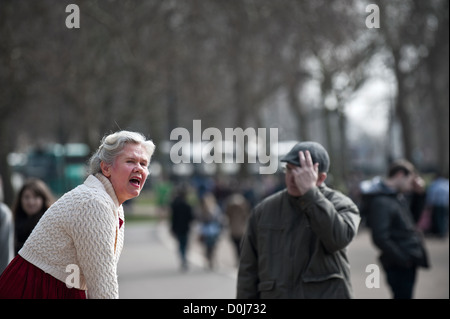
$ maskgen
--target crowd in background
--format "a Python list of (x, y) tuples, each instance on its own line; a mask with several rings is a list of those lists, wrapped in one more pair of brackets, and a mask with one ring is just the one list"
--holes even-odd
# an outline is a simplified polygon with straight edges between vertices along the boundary
[[(240, 241), (245, 229), (246, 222), (253, 208), (264, 198), (284, 188), (283, 176), (274, 175), (263, 178), (250, 178), (242, 182), (230, 177), (224, 177), (215, 179), (196, 177), (187, 182), (171, 183), (166, 181), (153, 185), (153, 191), (160, 198), (156, 200), (160, 206), (168, 208), (169, 218), (174, 236), (179, 239), (176, 229), (182, 228), (183, 238), (187, 238), (193, 227), (179, 226), (178, 224), (183, 223), (187, 225), (199, 224), (198, 237), (205, 246), (205, 253), (210, 267), (212, 267), (214, 251), (217, 240), (223, 229), (227, 228), (230, 234), (230, 239), (236, 250), (236, 260), (239, 260), (240, 246)], [(418, 230), (426, 236), (430, 237), (445, 238), (448, 234), (448, 222), (449, 180), (438, 173), (432, 173), (423, 182), (422, 189), (407, 194), (414, 221)], [(365, 200), (367, 187), (381, 180), (383, 176), (377, 176), (372, 179), (356, 182), (349, 195), (359, 207), (362, 218), (360, 229), (367, 227)], [(189, 217), (180, 218), (176, 203), (180, 203), (180, 198), (189, 206)], [(185, 257), (187, 243), (187, 239), (180, 244), (180, 255)], [(185, 260), (181, 257), (182, 267), (186, 267)]]
[[(252, 177), (242, 181), (233, 177), (225, 176), (217, 178), (195, 176), (188, 180), (173, 182), (163, 179), (151, 182), (150, 190), (156, 198), (156, 205), (168, 214), (172, 233), (179, 243), (181, 269), (187, 269), (186, 254), (189, 233), (192, 229), (193, 223), (197, 223), (198, 238), (204, 246), (205, 257), (210, 268), (214, 267), (214, 256), (217, 242), (224, 229), (227, 229), (236, 252), (235, 257), (238, 261), (240, 250), (240, 241), (245, 229), (246, 221), (255, 205), (264, 198), (284, 188), (283, 177), (278, 175)], [(0, 273), (8, 263), (16, 254), (48, 207), (56, 200), (50, 189), (42, 180), (32, 178), (27, 180), (19, 190), (11, 209), (1, 202), (0, 235)], [(419, 196), (413, 198), (418, 203), (412, 205), (413, 218), (420, 230), (426, 235), (444, 238), (448, 235), (448, 196), (449, 180), (440, 174), (436, 174), (427, 184), (424, 192)], [(363, 219), (361, 227), (365, 227), (364, 218), (364, 209), (362, 200), (367, 185), (375, 181), (381, 177), (376, 177), (372, 180), (364, 181), (349, 194), (360, 208)]]

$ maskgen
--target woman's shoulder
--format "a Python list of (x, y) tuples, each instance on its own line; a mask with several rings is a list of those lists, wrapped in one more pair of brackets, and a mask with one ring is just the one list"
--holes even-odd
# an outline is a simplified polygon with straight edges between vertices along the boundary
[(114, 218), (115, 214), (113, 209), (114, 205), (110, 199), (108, 202), (108, 195), (100, 189), (92, 188), (88, 187), (84, 184), (82, 184), (67, 193), (51, 207), (52, 211), (51, 215), (59, 215), (61, 218), (65, 216), (64, 223), (69, 229), (78, 229), (77, 233), (82, 229), (91, 229), (92, 227), (97, 228), (102, 225), (108, 227), (114, 224)]
[(66, 193), (59, 199), (57, 200), (55, 204), (68, 204), (73, 203), (74, 205), (78, 205), (81, 203), (90, 201), (98, 196), (99, 191), (95, 189), (88, 187), (85, 183), (78, 186)]
[(96, 183), (92, 179), (88, 178), (85, 183), (78, 186), (65, 194), (52, 205), (56, 209), (60, 210), (64, 210), (64, 208), (70, 208), (69, 211), (74, 212), (80, 210), (84, 211), (89, 208), (99, 210), (103, 210), (105, 209), (110, 210), (114, 205), (114, 204), (100, 182)]

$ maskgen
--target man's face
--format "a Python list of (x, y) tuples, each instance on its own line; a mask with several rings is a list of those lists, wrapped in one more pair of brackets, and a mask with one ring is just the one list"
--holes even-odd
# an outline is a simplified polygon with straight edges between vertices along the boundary
[(413, 187), (413, 183), (415, 176), (414, 174), (405, 175), (403, 173), (399, 179), (398, 188), (400, 192), (405, 193), (412, 191)]
[(287, 163), (286, 167), (285, 168), (285, 181), (288, 193), (292, 196), (297, 197), (301, 196), (302, 195), (297, 186), (295, 180), (294, 176), (292, 172), (292, 170), (297, 166)]

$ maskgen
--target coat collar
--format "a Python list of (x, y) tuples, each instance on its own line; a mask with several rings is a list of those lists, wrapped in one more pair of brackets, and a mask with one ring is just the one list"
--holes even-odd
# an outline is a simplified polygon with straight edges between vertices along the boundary
[(115, 193), (113, 186), (107, 177), (100, 173), (98, 173), (94, 175), (89, 175), (85, 182), (86, 185), (89, 186), (97, 187), (101, 185), (102, 185), (107, 194), (110, 196), (116, 208), (119, 208), (120, 206), (119, 202)]
[(102, 184), (107, 192), (113, 200), (116, 206), (119, 207), (120, 207), (120, 205), (114, 190), (113, 186), (108, 178), (103, 175), (104, 174), (98, 173), (94, 175)]

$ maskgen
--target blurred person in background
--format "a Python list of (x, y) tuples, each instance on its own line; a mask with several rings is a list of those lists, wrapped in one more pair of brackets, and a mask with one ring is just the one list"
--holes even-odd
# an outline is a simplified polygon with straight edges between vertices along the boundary
[(14, 226), (12, 213), (8, 206), (3, 202), (3, 189), (1, 175), (0, 177), (0, 275), (9, 263), (14, 257)]
[(235, 193), (228, 197), (226, 201), (225, 211), (225, 215), (227, 218), (228, 226), (230, 233), (231, 240), (235, 249), (236, 253), (237, 260), (239, 261), (241, 250), (241, 244), (242, 238), (245, 232), (247, 221), (250, 214), (250, 206), (248, 202), (244, 196), (238, 193)]
[(119, 297), (119, 291), (117, 273), (117, 265), (122, 250), (124, 237), (124, 213), (122, 203), (139, 195), (149, 174), (149, 166), (155, 147), (152, 141), (148, 140), (140, 133), (125, 131), (120, 131), (104, 137), (99, 147), (89, 161), (89, 175), (83, 184), (66, 193), (47, 210), (38, 223), (18, 254), (11, 262), (0, 277), (0, 298), (7, 299), (97, 299), (113, 299)]
[(50, 189), (42, 180), (35, 178), (29, 178), (19, 190), (13, 209), (15, 228), (15, 254), (17, 254), (41, 218), (47, 210), (55, 201), (54, 197)]
[(286, 188), (270, 196), (257, 205), (250, 215), (243, 241), (237, 281), (237, 299), (302, 299), (307, 298), (322, 299), (334, 298), (339, 299), (354, 297), (350, 279), (350, 266), (346, 251), (347, 247), (356, 236), (360, 220), (358, 208), (347, 196), (326, 186), (325, 182), (330, 164), (328, 152), (321, 144), (314, 142), (302, 142), (295, 145), (280, 161), (286, 162), (285, 184)]
[(191, 224), (194, 219), (194, 216), (192, 206), (188, 203), (187, 198), (187, 194), (188, 190), (186, 185), (180, 185), (176, 190), (175, 196), (170, 205), (171, 213), (171, 231), (178, 243), (179, 253), (181, 264), (181, 270), (185, 272), (188, 268), (187, 255), (187, 251), (190, 228)]
[(216, 251), (217, 242), (222, 231), (223, 225), (223, 214), (219, 206), (213, 193), (207, 191), (200, 200), (200, 211), (199, 215), (200, 229), (200, 242), (204, 247), (205, 251), (205, 255), (208, 265), (209, 269), (213, 269), (214, 267), (215, 249)]
[(367, 217), (367, 225), (371, 230), (373, 242), (380, 251), (379, 259), (385, 271), (387, 280), (393, 295), (393, 299), (412, 299), (414, 286), (418, 267), (429, 268), (429, 262), (422, 235), (418, 230), (411, 209), (411, 202), (407, 201), (407, 196), (414, 191), (422, 193), (424, 182), (417, 173), (411, 162), (401, 159), (390, 164), (387, 177), (372, 186), (371, 194), (372, 194)]
[(440, 238), (444, 238), (448, 235), (449, 219), (449, 179), (445, 177), (441, 174), (437, 173), (434, 179), (429, 186), (426, 193), (426, 207), (430, 210), (431, 218), (431, 227), (430, 232)]

